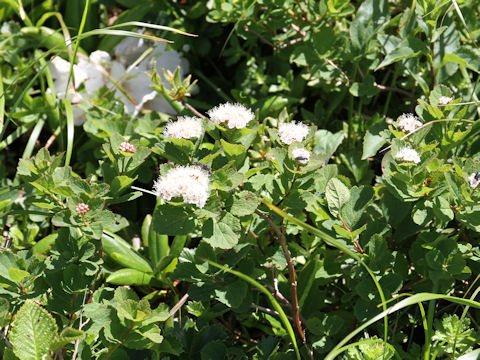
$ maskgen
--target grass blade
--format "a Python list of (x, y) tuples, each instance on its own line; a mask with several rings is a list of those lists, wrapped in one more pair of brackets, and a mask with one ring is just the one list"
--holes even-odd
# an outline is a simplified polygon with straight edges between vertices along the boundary
[(25, 159), (31, 157), (36, 141), (37, 141), (42, 129), (45, 123), (45, 119), (39, 119), (34, 128), (31, 134), (23, 153), (22, 158)]
[(5, 105), (5, 94), (3, 84), (3, 77), (1, 67), (0, 68), (0, 133), (2, 133), (3, 125), (4, 125)]
[(408, 306), (421, 303), (425, 301), (440, 300), (445, 300), (462, 305), (470, 306), (475, 308), (480, 309), (480, 303), (475, 301), (446, 295), (427, 293), (418, 293), (420, 294), (413, 295), (401, 301), (374, 317), (356, 329), (339, 342), (330, 352), (325, 358), (325, 360), (332, 360), (343, 351), (342, 349), (347, 342), (366, 328), (377, 321), (391, 314)]
[(67, 148), (65, 160), (65, 166), (69, 166), (69, 165), (71, 158), (73, 148), (74, 132), (74, 118), (72, 106), (69, 100), (65, 99), (62, 99), (62, 103), (64, 107), (67, 121)]

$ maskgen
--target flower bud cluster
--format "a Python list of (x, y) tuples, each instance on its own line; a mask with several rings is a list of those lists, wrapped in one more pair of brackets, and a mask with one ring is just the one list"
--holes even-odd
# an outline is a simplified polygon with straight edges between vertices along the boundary
[(84, 214), (90, 210), (88, 205), (84, 203), (78, 203), (80, 204), (76, 205), (75, 209), (78, 214)]
[(135, 153), (136, 151), (136, 147), (128, 142), (122, 142), (119, 147), (119, 150), (123, 152)]

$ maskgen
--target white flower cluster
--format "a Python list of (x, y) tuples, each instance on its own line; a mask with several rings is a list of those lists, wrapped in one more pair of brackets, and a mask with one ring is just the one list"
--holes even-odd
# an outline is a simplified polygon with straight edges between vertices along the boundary
[(300, 164), (304, 165), (308, 163), (310, 159), (310, 153), (307, 149), (303, 148), (298, 148), (292, 151), (293, 158), (294, 157)]
[(157, 196), (167, 201), (168, 201), (176, 197), (182, 197), (185, 203), (194, 204), (200, 208), (203, 208), (209, 196), (208, 188), (209, 182), (208, 173), (196, 166), (179, 166), (168, 171), (168, 173), (164, 176), (160, 176), (154, 183), (153, 189)]
[[(151, 72), (156, 61), (157, 71), (161, 74), (163, 69), (173, 72), (179, 65), (181, 77), (189, 70), (189, 64), (177, 51), (167, 49), (165, 43), (154, 43), (152, 52), (141, 61), (137, 62), (138, 58), (150, 47), (143, 39), (135, 38), (126, 38), (114, 49), (115, 57), (114, 61), (105, 51), (95, 51), (88, 57), (80, 54), (78, 64), (74, 65), (73, 70), (75, 81), (75, 86), (71, 81), (67, 90), (67, 83), (71, 64), (59, 57), (55, 57), (49, 66), (54, 82), (55, 91), (59, 98), (68, 98), (75, 104), (88, 101), (93, 95), (95, 91), (105, 86), (115, 91), (115, 95), (123, 102), (127, 112), (135, 114), (144, 108), (174, 115), (174, 110), (163, 97), (158, 95), (150, 86), (151, 81), (146, 72)], [(81, 109), (74, 106), (75, 125), (81, 125), (85, 120), (85, 115)], [(85, 93), (75, 91), (84, 83)], [(161, 76), (163, 82), (166, 88), (170, 88), (170, 84)], [(129, 94), (130, 100), (125, 94)]]
[(416, 164), (418, 164), (421, 160), (420, 156), (417, 151), (408, 147), (403, 147), (405, 148), (402, 148), (397, 152), (395, 157), (404, 161), (408, 162), (412, 162)]
[(480, 183), (480, 172), (476, 172), (478, 173), (473, 173), (469, 176), (468, 181), (469, 179), (469, 183), (472, 188), (477, 188)]
[(182, 139), (198, 138), (201, 136), (203, 129), (202, 124), (202, 120), (197, 117), (178, 117), (178, 120), (175, 122), (169, 122), (163, 132), (164, 137)]
[(408, 113), (400, 116), (397, 123), (399, 128), (403, 131), (409, 133), (415, 130), (423, 125), (423, 124), (419, 119), (418, 117), (410, 113)]
[(446, 96), (441, 96), (438, 100), (438, 105), (447, 105), (453, 101), (453, 98)]
[(245, 128), (249, 122), (254, 119), (254, 115), (252, 111), (241, 104), (237, 103), (235, 104), (225, 103), (211, 109), (207, 113), (210, 118), (214, 123), (218, 124), (226, 122), (229, 129), (233, 129), (234, 128), (238, 129)]
[(284, 144), (289, 145), (296, 141), (299, 142), (303, 141), (308, 135), (309, 129), (306, 125), (300, 122), (298, 124), (294, 122), (280, 124), (278, 134), (280, 139)]

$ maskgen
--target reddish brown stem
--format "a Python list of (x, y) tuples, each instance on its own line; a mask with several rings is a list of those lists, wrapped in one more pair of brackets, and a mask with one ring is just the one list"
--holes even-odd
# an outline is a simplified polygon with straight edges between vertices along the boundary
[(301, 325), (299, 310), (297, 290), (297, 286), (296, 275), (293, 261), (290, 255), (286, 242), (285, 236), (280, 229), (272, 220), (269, 216), (263, 214), (257, 211), (256, 213), (266, 221), (277, 235), (277, 237), (282, 249), (282, 251), (286, 259), (289, 274), (290, 290), (291, 294), (292, 316), (298, 333), (303, 342), (306, 343), (306, 337)]

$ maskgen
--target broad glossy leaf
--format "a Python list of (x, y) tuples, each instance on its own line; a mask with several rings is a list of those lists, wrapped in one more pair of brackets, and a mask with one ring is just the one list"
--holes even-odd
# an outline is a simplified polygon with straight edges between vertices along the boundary
[(106, 281), (112, 284), (117, 285), (138, 285), (136, 286), (145, 285), (150, 285), (154, 279), (153, 275), (134, 269), (121, 269), (114, 272), (107, 277)]

